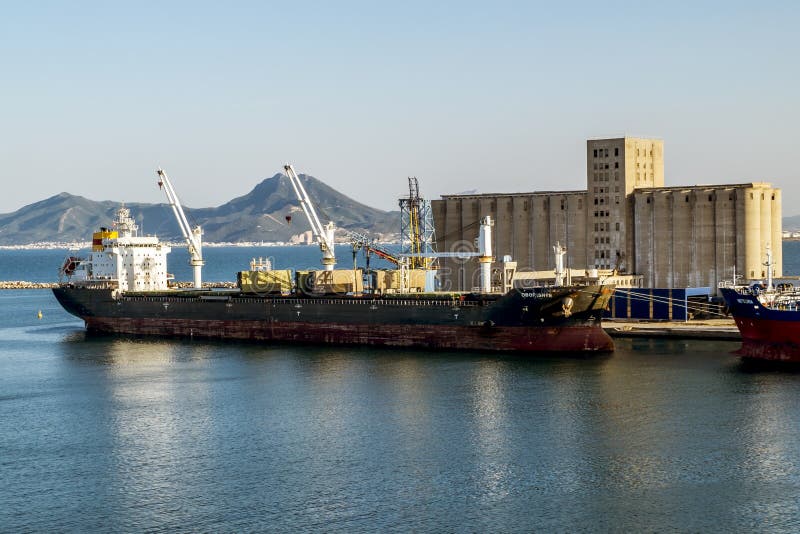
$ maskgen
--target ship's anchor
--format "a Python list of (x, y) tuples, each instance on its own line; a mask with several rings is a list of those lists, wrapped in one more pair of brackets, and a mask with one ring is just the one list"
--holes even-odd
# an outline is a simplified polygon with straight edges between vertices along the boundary
[(565, 297), (562, 301), (562, 310), (565, 318), (571, 316), (571, 311), (575, 301), (570, 297)]

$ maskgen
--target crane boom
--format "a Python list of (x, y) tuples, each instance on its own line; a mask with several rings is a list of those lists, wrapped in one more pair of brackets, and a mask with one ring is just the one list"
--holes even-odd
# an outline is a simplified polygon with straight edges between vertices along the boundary
[(335, 224), (331, 222), (324, 226), (321, 223), (314, 207), (301, 181), (293, 168), (291, 164), (285, 164), (284, 168), (304, 212), (308, 220), (315, 238), (323, 254), (322, 261), (325, 270), (332, 270), (336, 262), (334, 247), (334, 240)]
[(379, 257), (396, 265), (400, 265), (402, 260), (384, 249), (374, 244), (374, 241), (364, 234), (353, 231), (346, 231), (347, 235), (350, 239), (353, 246), (358, 249), (362, 249), (369, 253), (373, 253)]
[(200, 226), (191, 227), (176, 193), (165, 171), (160, 168), (156, 171), (159, 177), (158, 186), (164, 190), (182, 233), (186, 241), (190, 256), (189, 262), (193, 269), (193, 287), (198, 289), (202, 288), (202, 277), (201, 272), (204, 261), (202, 257), (202, 230)]

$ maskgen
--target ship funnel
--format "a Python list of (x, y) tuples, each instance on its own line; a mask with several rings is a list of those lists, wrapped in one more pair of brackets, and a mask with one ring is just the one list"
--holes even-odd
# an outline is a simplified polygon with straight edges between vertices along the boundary
[(566, 248), (561, 246), (559, 241), (553, 247), (555, 258), (555, 268), (554, 272), (555, 276), (555, 286), (563, 286), (565, 278), (565, 265), (564, 258), (566, 254)]

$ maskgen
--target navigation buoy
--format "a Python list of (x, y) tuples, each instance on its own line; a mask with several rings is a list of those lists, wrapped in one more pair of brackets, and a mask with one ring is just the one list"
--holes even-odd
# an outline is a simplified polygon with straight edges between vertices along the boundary
[(37, 314), (38, 319), (42, 319), (43, 315), (41, 310), (39, 310)]

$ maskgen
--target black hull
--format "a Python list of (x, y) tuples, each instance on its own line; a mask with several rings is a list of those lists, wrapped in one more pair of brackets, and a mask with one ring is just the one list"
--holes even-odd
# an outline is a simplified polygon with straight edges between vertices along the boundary
[(111, 290), (63, 286), (52, 290), (65, 310), (83, 319), (89, 331), (107, 333), (349, 345), (527, 352), (605, 352), (613, 350), (613, 341), (602, 329), (600, 319), (614, 289), (601, 286), (513, 291), (505, 295), (420, 296), (386, 297), (354, 296), (325, 297), (252, 295), (236, 292), (175, 291), (155, 293), (130, 293), (115, 297)]

